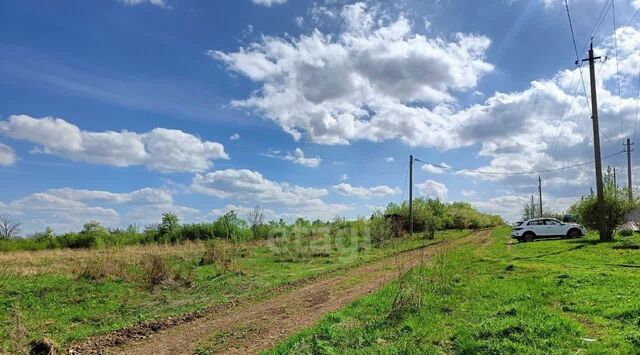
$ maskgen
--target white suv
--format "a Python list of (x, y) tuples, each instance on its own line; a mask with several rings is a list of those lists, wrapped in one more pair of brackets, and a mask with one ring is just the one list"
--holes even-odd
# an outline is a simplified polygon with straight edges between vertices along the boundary
[(516, 239), (521, 242), (525, 241), (528, 242), (532, 241), (537, 238), (552, 237), (559, 237), (576, 238), (585, 235), (586, 231), (584, 227), (578, 224), (564, 223), (556, 219), (550, 218), (536, 218), (516, 224), (512, 229), (511, 237)]

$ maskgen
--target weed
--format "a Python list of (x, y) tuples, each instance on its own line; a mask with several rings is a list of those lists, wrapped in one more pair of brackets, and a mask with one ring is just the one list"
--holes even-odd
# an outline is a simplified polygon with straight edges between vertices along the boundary
[[(408, 282), (408, 280), (400, 280), (399, 282), (402, 286), (398, 288), (398, 290), (393, 301), (391, 309), (387, 316), (387, 319), (395, 321), (407, 316), (407, 314), (413, 313), (419, 310), (423, 304), (423, 290), (420, 284), (413, 282)], [(409, 275), (404, 275), (402, 279), (406, 278)]]
[(158, 286), (167, 281), (171, 279), (170, 269), (162, 258), (156, 255), (152, 255), (143, 263), (143, 267), (141, 275), (141, 279), (143, 283), (147, 289), (152, 289)]
[(225, 270), (228, 269), (232, 262), (233, 253), (231, 244), (228, 242), (220, 240), (213, 240), (206, 243), (206, 248), (199, 262), (199, 266), (209, 265), (213, 264)]

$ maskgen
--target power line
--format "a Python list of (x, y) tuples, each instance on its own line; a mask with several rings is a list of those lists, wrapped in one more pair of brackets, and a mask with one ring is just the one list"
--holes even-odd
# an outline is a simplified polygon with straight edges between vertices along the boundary
[(640, 7), (639, 7), (628, 22), (627, 23), (621, 33), (621, 35), (623, 35), (629, 27), (630, 25), (633, 21), (640, 11)]
[[(563, 107), (561, 115), (560, 123), (558, 126), (557, 133), (555, 137), (549, 150), (549, 152), (552, 152), (554, 148), (558, 141), (559, 136), (562, 132), (563, 126), (565, 122), (569, 115), (568, 113), (565, 115), (567, 107), (567, 103), (568, 105), (571, 98), (571, 102), (569, 107), (571, 107), (575, 98), (575, 95), (578, 89), (578, 85), (576, 85), (574, 92), (566, 97)], [(572, 90), (574, 82), (576, 71), (572, 71), (572, 75), (569, 88), (569, 93)], [(572, 110), (569, 108), (569, 112)]]
[(402, 194), (400, 199), (400, 203), (401, 205), (404, 200), (404, 197), (407, 185), (408, 176), (409, 172), (409, 168), (408, 165), (405, 171), (405, 181), (403, 187)]
[(585, 96), (585, 100), (588, 97), (584, 80), (582, 73), (580, 62), (579, 60), (580, 58), (577, 48), (574, 31), (571, 18), (568, 2), (568, 0), (565, 0), (565, 5), (569, 23), (572, 38), (576, 59), (576, 66), (578, 67), (580, 74), (581, 81)]
[[(586, 40), (584, 45), (582, 48), (581, 52), (584, 52), (587, 48), (596, 31), (597, 31), (602, 23), (608, 12), (611, 7), (610, 1), (612, 2), (613, 0), (607, 0), (603, 6), (603, 7), (600, 14), (597, 19), (595, 24)], [(565, 4), (567, 4), (567, 0), (565, 0)]]
[(614, 147), (616, 146), (613, 142), (606, 134), (604, 130), (601, 131), (602, 134), (609, 143)]
[[(548, 169), (528, 171), (507, 172), (503, 172), (487, 171), (471, 169), (461, 168), (457, 168), (433, 163), (414, 158), (414, 161), (418, 161), (423, 163), (429, 165), (446, 170), (449, 170), (459, 172), (465, 172), (477, 174), (488, 175), (525, 175), (545, 173), (555, 172), (569, 169), (584, 166), (596, 162), (593, 160), (576, 164), (561, 167), (553, 169)], [(601, 159), (603, 160), (619, 155), (627, 151), (622, 150), (604, 157)]]

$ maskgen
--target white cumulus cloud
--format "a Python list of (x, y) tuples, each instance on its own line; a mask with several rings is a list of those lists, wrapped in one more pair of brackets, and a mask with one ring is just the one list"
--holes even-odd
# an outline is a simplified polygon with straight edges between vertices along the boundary
[(276, 5), (283, 4), (287, 2), (287, 0), (252, 0), (253, 4), (270, 7), (271, 6)]
[(14, 164), (16, 160), (15, 152), (14, 151), (11, 147), (6, 145), (2, 143), (0, 143), (0, 166), (9, 166)]
[(444, 173), (446, 168), (450, 168), (450, 166), (443, 162), (437, 165), (429, 164), (430, 163), (424, 164), (421, 168), (422, 170), (428, 173), (435, 174), (442, 174)]
[(353, 196), (367, 199), (372, 198), (378, 198), (385, 197), (401, 193), (398, 187), (393, 188), (385, 185), (376, 186), (367, 188), (368, 187), (359, 187), (353, 186), (347, 183), (341, 183), (332, 187), (340, 194), (346, 196)]
[[(265, 36), (261, 40), (235, 52), (209, 51), (209, 55), (226, 64), (229, 70), (239, 73), (262, 85), (261, 90), (249, 98), (232, 102), (235, 106), (259, 111), (297, 139), (306, 134), (312, 141), (327, 144), (346, 144), (355, 140), (381, 141), (388, 139), (401, 139), (409, 144), (445, 148), (455, 146), (461, 141), (455, 134), (455, 121), (450, 120), (442, 105), (456, 101), (452, 92), (473, 89), (481, 77), (492, 70), (493, 66), (485, 61), (485, 52), (491, 41), (481, 35), (457, 33), (450, 38), (431, 38), (413, 32), (410, 21), (402, 16), (391, 21), (362, 3), (344, 6), (341, 16), (346, 31), (336, 36), (327, 34), (317, 30), (297, 38)], [(427, 107), (424, 103), (436, 105), (433, 109)]]
[(292, 216), (303, 216), (307, 218), (320, 218), (325, 219), (332, 218), (351, 207), (340, 204), (327, 203), (321, 199), (329, 193), (326, 189), (309, 187), (304, 187), (283, 182), (278, 182), (267, 179), (260, 172), (244, 169), (239, 170), (233, 169), (227, 169), (196, 175), (192, 181), (191, 190), (195, 192), (217, 197), (223, 199), (230, 200), (235, 204), (252, 206), (257, 204), (277, 211), (280, 215), (285, 214)]
[(56, 155), (73, 160), (124, 167), (138, 165), (142, 165), (151, 170), (163, 172), (200, 172), (213, 167), (212, 159), (229, 159), (222, 144), (216, 142), (204, 141), (198, 137), (179, 130), (157, 128), (145, 133), (137, 133), (124, 130), (119, 132), (111, 131), (98, 132), (82, 130), (78, 127), (62, 119), (53, 117), (35, 118), (25, 115), (11, 115), (7, 121), (0, 121), (0, 134), (16, 139), (27, 141), (38, 145), (41, 152)]
[(157, 6), (163, 8), (169, 8), (169, 7), (168, 3), (164, 0), (117, 0), (121, 3), (127, 6), (134, 6), (148, 3), (149, 4)]
[(437, 198), (441, 200), (446, 200), (448, 192), (448, 188), (443, 184), (439, 182), (432, 180), (427, 180), (422, 183), (415, 184), (418, 188), (419, 193), (424, 196), (433, 198)]
[(287, 153), (283, 155), (278, 151), (271, 151), (267, 153), (263, 153), (262, 155), (273, 158), (290, 161), (296, 164), (309, 167), (316, 167), (320, 165), (323, 160), (319, 157), (306, 157), (304, 152), (301, 148), (296, 148), (293, 153)]
[(186, 217), (192, 218), (200, 215), (200, 211), (190, 207), (175, 205), (171, 191), (164, 188), (144, 188), (129, 192), (114, 192), (101, 190), (76, 189), (67, 187), (47, 190), (30, 194), (22, 198), (9, 202), (6, 206), (0, 203), (0, 208), (18, 216), (24, 226), (23, 230), (28, 233), (42, 230), (48, 226), (53, 228), (57, 232), (78, 231), (86, 221), (95, 220), (106, 226), (117, 227), (125, 227), (129, 224), (136, 224), (141, 227), (147, 224), (159, 221), (163, 212), (175, 212), (187, 223)]

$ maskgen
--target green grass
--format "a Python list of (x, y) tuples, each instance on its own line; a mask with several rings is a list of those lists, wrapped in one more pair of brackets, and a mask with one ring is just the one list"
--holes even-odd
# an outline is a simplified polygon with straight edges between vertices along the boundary
[[(575, 240), (549, 240), (526, 243), (513, 242), (509, 237), (509, 228), (498, 228), (493, 232), (490, 242), (480, 247), (471, 245), (460, 248), (434, 260), (432, 265), (415, 269), (405, 277), (412, 289), (400, 288), (397, 281), (376, 293), (356, 301), (342, 310), (328, 315), (315, 326), (291, 337), (269, 353), (455, 353), (464, 354), (487, 353), (566, 354), (585, 353), (640, 353), (640, 269), (631, 266), (640, 265), (640, 250), (616, 249), (614, 245), (640, 245), (640, 237), (619, 238), (627, 242), (599, 243), (594, 235)], [(399, 303), (392, 302), (401, 290), (404, 296)]]
[[(336, 249), (328, 248), (326, 241), (311, 239), (310, 247), (312, 251), (322, 250), (327, 255), (309, 256), (289, 260), (280, 256), (272, 246), (257, 244), (246, 245), (245, 256), (238, 260), (236, 270), (226, 272), (215, 265), (197, 266), (201, 254), (165, 257), (166, 262), (174, 269), (193, 270), (193, 287), (166, 285), (153, 289), (146, 288), (138, 282), (121, 279), (90, 280), (65, 271), (54, 271), (29, 275), (24, 275), (11, 271), (0, 263), (0, 351), (15, 351), (15, 346), (31, 340), (48, 337), (62, 347), (90, 336), (130, 326), (143, 321), (153, 320), (181, 314), (239, 299), (258, 299), (266, 297), (273, 288), (325, 273), (334, 272), (385, 257), (402, 250), (408, 250), (443, 239), (458, 237), (469, 232), (463, 231), (438, 232), (435, 241), (428, 241), (418, 238), (404, 238), (392, 247), (373, 248), (369, 246), (358, 250), (355, 244), (339, 239)], [(16, 318), (26, 330), (26, 336), (15, 336), (20, 333)]]

